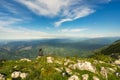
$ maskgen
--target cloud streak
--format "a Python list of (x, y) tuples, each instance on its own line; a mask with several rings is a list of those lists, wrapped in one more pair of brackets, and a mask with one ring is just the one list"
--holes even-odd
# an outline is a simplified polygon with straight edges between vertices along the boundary
[(54, 23), (55, 26), (58, 27), (63, 23), (68, 21), (72, 21), (78, 19), (89, 15), (95, 12), (96, 11), (95, 8), (96, 5), (110, 2), (112, 0), (94, 0), (88, 1), (90, 0), (51, 0), (53, 1), (49, 0), (15, 0), (18, 2), (24, 5), (30, 10), (36, 14), (41, 16), (52, 17), (52, 18), (55, 17), (59, 17), (59, 20)]
[(63, 29), (58, 32), (67, 33), (74, 33), (84, 31), (89, 30), (86, 28), (78, 28), (74, 29)]

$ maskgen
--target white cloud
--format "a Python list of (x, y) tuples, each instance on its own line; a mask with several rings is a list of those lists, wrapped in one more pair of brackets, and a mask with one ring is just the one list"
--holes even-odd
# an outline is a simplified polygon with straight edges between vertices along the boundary
[(49, 0), (16, 0), (16, 1), (21, 3), (25, 5), (31, 10), (35, 13), (39, 15), (47, 16), (50, 17), (58, 15), (62, 8), (67, 6), (69, 3), (69, 1), (67, 0), (51, 0), (53, 1)]
[(77, 19), (80, 18), (87, 16), (94, 12), (95, 12), (95, 8), (94, 8), (97, 4), (101, 4), (110, 2), (112, 0), (90, 0), (92, 1), (86, 0), (15, 0), (18, 2), (24, 5), (29, 9), (36, 14), (40, 15), (41, 16), (52, 17), (56, 17), (56, 16), (60, 18), (61, 19), (56, 22), (53, 24), (57, 27), (61, 25), (61, 24), (68, 21), (72, 21)]
[(72, 21), (82, 17), (84, 17), (94, 12), (94, 10), (84, 7), (83, 8), (79, 10), (75, 10), (74, 15), (71, 16), (71, 18), (66, 18), (59, 20), (61, 21), (55, 22), (55, 26), (58, 27), (63, 23), (68, 21)]
[(34, 39), (45, 38), (49, 38), (48, 34), (44, 32), (39, 31), (31, 30), (24, 28), (19, 27), (15, 29), (16, 28), (8, 27), (0, 27), (0, 39)]
[(86, 28), (78, 28), (74, 29), (63, 29), (58, 32), (67, 33), (74, 33), (84, 31), (89, 29)]
[(24, 21), (23, 19), (13, 18), (9, 18), (11, 17), (8, 18), (0, 19), (0, 25), (1, 23), (0, 28), (0, 39), (32, 39), (45, 38), (49, 38), (49, 37), (48, 33), (47, 33), (40, 31), (32, 30), (25, 28), (17, 26), (14, 27), (15, 24), (18, 24)]

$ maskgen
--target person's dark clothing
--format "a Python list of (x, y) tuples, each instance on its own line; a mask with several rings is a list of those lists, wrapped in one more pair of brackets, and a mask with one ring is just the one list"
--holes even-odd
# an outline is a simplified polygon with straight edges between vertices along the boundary
[(39, 56), (43, 56), (43, 50), (41, 49), (39, 49)]

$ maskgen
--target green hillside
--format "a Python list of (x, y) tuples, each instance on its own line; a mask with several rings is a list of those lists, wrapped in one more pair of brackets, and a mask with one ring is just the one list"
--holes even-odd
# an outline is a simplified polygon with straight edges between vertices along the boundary
[(38, 57), (32, 60), (25, 58), (18, 60), (0, 61), (0, 80), (34, 80), (119, 80), (120, 78), (119, 78), (120, 76), (118, 75), (117, 75), (120, 71), (120, 67), (113, 63), (107, 63), (103, 61), (96, 60), (92, 58), (86, 58), (68, 57), (64, 58), (58, 57), (48, 56), (44, 56), (42, 57)]
[(109, 46), (104, 48), (100, 51), (102, 54), (108, 55), (115, 54), (119, 54), (120, 56), (120, 40), (119, 40), (115, 42)]

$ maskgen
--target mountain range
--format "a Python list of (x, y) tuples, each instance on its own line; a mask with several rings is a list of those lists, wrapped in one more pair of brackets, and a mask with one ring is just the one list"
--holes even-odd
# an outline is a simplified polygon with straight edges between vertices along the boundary
[(0, 59), (18, 59), (26, 57), (27, 58), (34, 58), (39, 55), (39, 49), (42, 48), (44, 52), (44, 55), (51, 55), (64, 56), (62, 57), (67, 56), (71, 56), (86, 57), (94, 54), (93, 50), (94, 51), (95, 50), (109, 45), (113, 42), (120, 39), (119, 37), (106, 37), (104, 38), (86, 38), (78, 39), (80, 38), (76, 39), (49, 39), (33, 40), (22, 40), (6, 41), (2, 40), (0, 43)]

